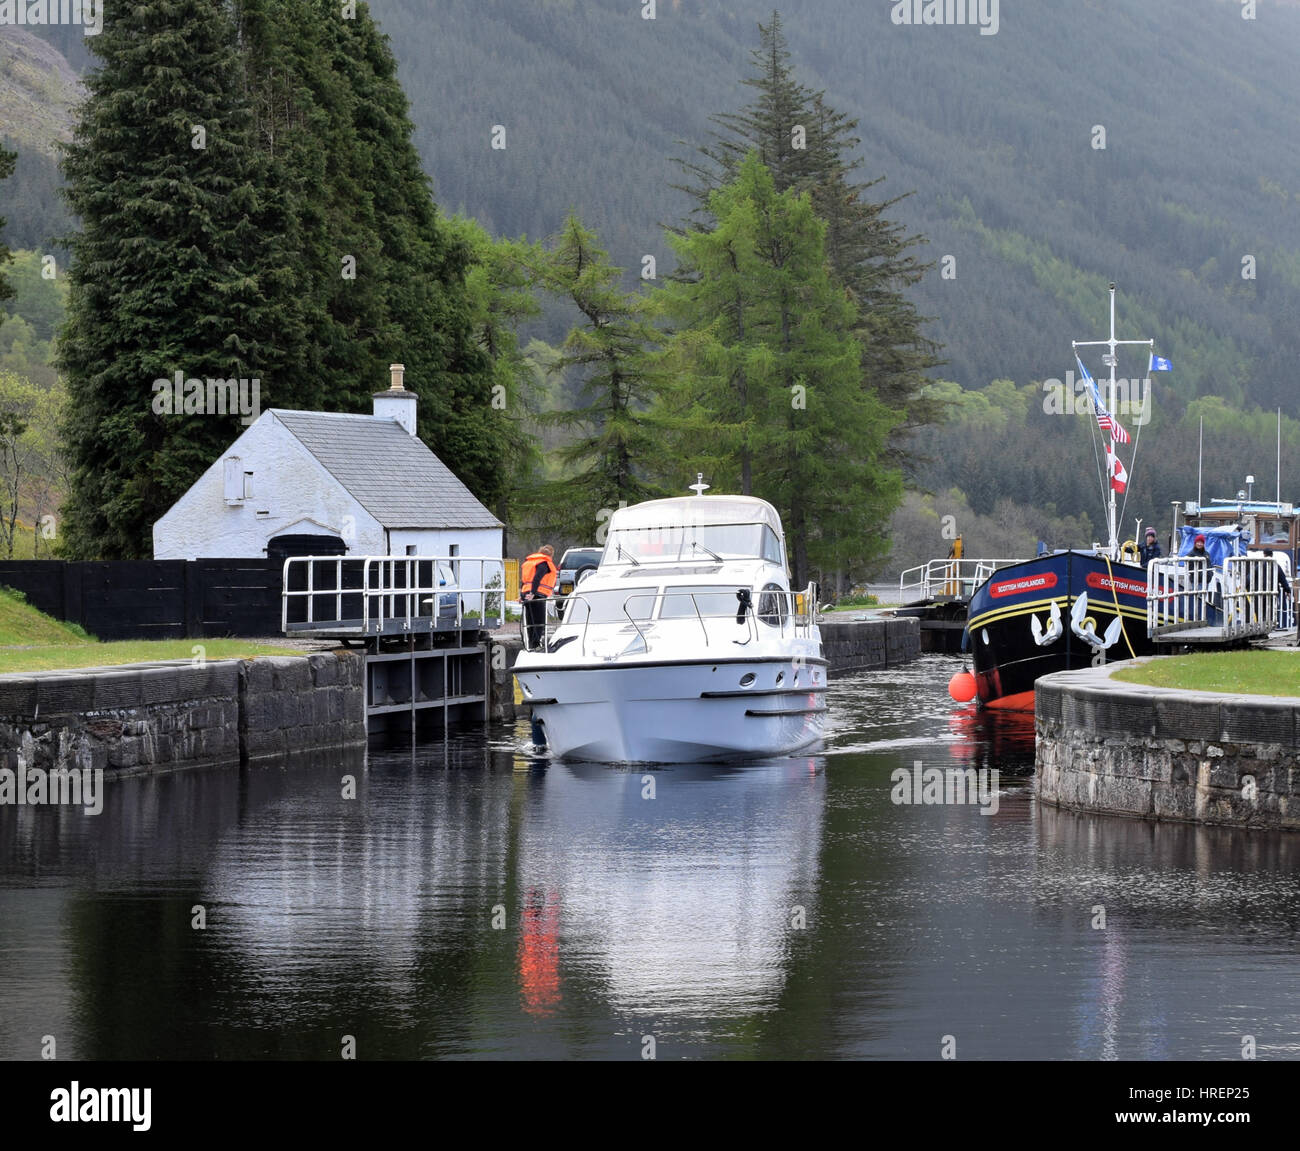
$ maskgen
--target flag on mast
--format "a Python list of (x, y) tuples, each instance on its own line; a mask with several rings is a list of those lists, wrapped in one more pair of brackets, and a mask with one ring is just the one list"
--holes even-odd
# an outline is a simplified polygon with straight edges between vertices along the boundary
[(1149, 371), (1172, 371), (1172, 365), (1170, 360), (1156, 355), (1152, 352), (1150, 358)]
[(1102, 400), (1097, 385), (1082, 362), (1081, 358), (1076, 353), (1076, 359), (1083, 379), (1089, 391), (1099, 427), (1104, 431), (1110, 434), (1115, 441), (1121, 443), (1128, 443), (1131, 437), (1116, 418), (1109, 413)]
[(1116, 454), (1108, 446), (1108, 469), (1111, 487), (1118, 493), (1122, 494), (1126, 491), (1128, 480), (1128, 473)]

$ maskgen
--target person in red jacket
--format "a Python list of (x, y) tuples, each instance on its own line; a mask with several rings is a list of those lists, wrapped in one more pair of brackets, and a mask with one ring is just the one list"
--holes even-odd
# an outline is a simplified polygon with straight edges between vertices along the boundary
[(545, 632), (546, 600), (553, 594), (559, 570), (553, 559), (554, 553), (552, 546), (547, 543), (523, 560), (520, 569), (520, 588), (525, 618), (527, 648), (533, 650), (542, 645)]

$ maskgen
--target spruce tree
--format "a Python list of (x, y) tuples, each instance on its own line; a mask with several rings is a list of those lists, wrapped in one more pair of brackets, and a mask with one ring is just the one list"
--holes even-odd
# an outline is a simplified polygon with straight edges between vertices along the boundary
[[(858, 121), (830, 107), (823, 93), (800, 84), (795, 77), (779, 14), (774, 11), (769, 25), (759, 25), (760, 46), (752, 52), (753, 72), (743, 82), (757, 92), (754, 101), (738, 112), (712, 116), (719, 129), (711, 142), (699, 148), (699, 161), (679, 160), (689, 182), (678, 186), (695, 199), (695, 228), (711, 227), (708, 200), (713, 190), (734, 178), (745, 155), (754, 149), (771, 172), (777, 191), (808, 191), (817, 214), (828, 223), (825, 250), (835, 278), (858, 306), (854, 332), (862, 349), (861, 380), (888, 407), (904, 414), (900, 431), (933, 422), (941, 416), (936, 404), (922, 392), (929, 381), (925, 373), (939, 363), (936, 345), (922, 334), (922, 319), (904, 293), (929, 269), (914, 254), (925, 238), (909, 234), (885, 214), (911, 193), (877, 202), (866, 194), (884, 178), (856, 184), (852, 178), (863, 162), (856, 154)], [(887, 450), (896, 464), (908, 460), (904, 440), (896, 435)]]
[(741, 162), (736, 178), (709, 197), (708, 208), (717, 226), (671, 238), (685, 275), (661, 290), (661, 305), (677, 327), (669, 350), (678, 374), (663, 403), (674, 458), (691, 458), (711, 436), (719, 457), (712, 481), (718, 489), (740, 484), (747, 460), (752, 472), (752, 493), (773, 503), (784, 517), (795, 582), (847, 569), (859, 574), (885, 553), (887, 519), (901, 496), (901, 477), (885, 458), (886, 441), (898, 417), (860, 383), (860, 348), (853, 335), (856, 308), (829, 273), (825, 250), (826, 225), (816, 216), (807, 193), (777, 192), (773, 176), (754, 151)]
[(152, 555), (152, 524), (242, 429), (237, 414), (158, 412), (152, 382), (182, 373), (184, 379), (260, 379), (268, 403), (284, 368), (275, 345), (292, 334), (294, 320), (275, 310), (273, 280), (284, 272), (277, 205), (253, 138), (232, 22), (223, 0), (161, 0), (148, 4), (119, 4), (106, 13), (104, 31), (90, 44), (102, 63), (88, 78), (89, 97), (64, 159), (69, 201), (82, 227), (71, 239), (68, 312), (58, 353), (70, 394), (65, 435), (72, 479), (61, 532), (61, 552), (73, 558), (134, 558)]
[(620, 285), (622, 270), (612, 265), (594, 235), (571, 213), (554, 245), (535, 268), (544, 288), (573, 303), (583, 320), (569, 332), (554, 371), (574, 371), (579, 378), (582, 401), (577, 408), (544, 414), (543, 421), (575, 432), (577, 437), (557, 452), (561, 464), (579, 471), (547, 486), (542, 498), (553, 508), (567, 508), (569, 524), (578, 534), (590, 539), (603, 511), (663, 494), (647, 477), (647, 464), (661, 451), (661, 443), (646, 413), (663, 384), (662, 370), (653, 351), (661, 336), (646, 314), (646, 303), (636, 292), (625, 292)]
[(515, 432), (492, 406), (496, 367), (478, 339), (467, 280), (475, 260), (469, 242), (440, 216), (411, 138), (413, 129), (392, 53), (364, 3), (348, 14), (333, 0), (240, 0), (240, 16), (259, 140), (289, 196), (304, 282), (312, 373), (318, 384), (318, 403), (332, 410), (368, 411), (371, 395), (387, 378), (386, 364), (398, 359), (407, 366), (406, 383), (419, 394), (419, 433), (441, 459), (487, 504), (500, 507), (507, 494)]

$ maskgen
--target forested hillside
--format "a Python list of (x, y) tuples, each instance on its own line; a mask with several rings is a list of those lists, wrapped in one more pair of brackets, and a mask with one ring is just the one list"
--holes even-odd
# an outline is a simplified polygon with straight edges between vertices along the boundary
[[(1064, 374), (1069, 340), (1099, 331), (1105, 283), (1119, 282), (1124, 323), (1155, 340), (1176, 363), (1175, 392), (1186, 398), (1208, 393), (1300, 414), (1300, 392), (1290, 382), (1300, 343), (1300, 152), (1289, 145), (1300, 100), (1300, 5), (1259, 0), (1255, 20), (1244, 20), (1237, 0), (1119, 0), (1104, 4), (1057, 0), (1001, 6), (996, 36), (972, 27), (899, 27), (890, 22), (890, 0), (787, 0), (779, 5), (798, 76), (860, 122), (865, 176), (884, 176), (883, 196), (915, 192), (892, 213), (909, 229), (928, 236), (927, 259), (955, 256), (955, 279), (929, 275), (914, 295), (949, 360), (941, 374), (977, 389), (1002, 376), (1022, 382)], [(555, 235), (571, 207), (601, 236), (617, 265), (636, 270), (644, 253), (672, 266), (660, 223), (677, 221), (689, 208), (672, 157), (687, 157), (708, 138), (710, 116), (740, 107), (748, 56), (773, 0), (661, 0), (648, 21), (638, 0), (374, 0), (369, 7), (391, 40), (416, 128), (415, 138), (443, 209), (476, 216), (493, 234)], [(90, 60), (79, 29), (42, 29), (80, 67)], [(493, 125), (506, 128), (505, 148), (492, 148)], [(1246, 256), (1255, 257), (1256, 279), (1241, 278)], [(1095, 125), (1105, 128), (1105, 149), (1093, 148)], [(28, 246), (30, 239), (10, 233), (11, 247)]]
[[(1240, 4), (1226, 0), (1120, 0), (1104, 4), (1059, 0), (1001, 6), (997, 35), (982, 36), (975, 27), (895, 27), (887, 0), (788, 0), (778, 6), (799, 77), (861, 123), (863, 176), (886, 176), (882, 194), (916, 193), (893, 210), (904, 226), (929, 236), (928, 259), (955, 256), (955, 280), (930, 274), (914, 295), (949, 360), (941, 374), (974, 388), (1004, 376), (1022, 383), (1065, 373), (1070, 339), (1103, 334), (1105, 284), (1118, 281), (1125, 329), (1150, 337), (1175, 361), (1174, 393), (1184, 399), (1208, 393), (1300, 414), (1300, 392), (1290, 382), (1300, 347), (1300, 152), (1289, 146), (1300, 96), (1300, 8), (1260, 0), (1256, 20), (1242, 20)], [(605, 240), (616, 263), (636, 269), (644, 252), (670, 258), (657, 222), (678, 220), (689, 204), (669, 187), (678, 174), (670, 160), (706, 141), (711, 115), (741, 106), (747, 55), (772, 2), (661, 1), (653, 21), (641, 19), (641, 0), (444, 0), (374, 0), (372, 8), (393, 41), (416, 127), (416, 139), (443, 205), (475, 215), (496, 233), (547, 235), (574, 206)], [(493, 151), (489, 134), (496, 123), (507, 127), (506, 149)], [(1245, 256), (1255, 256), (1257, 279), (1241, 279)], [(1105, 150), (1092, 147), (1097, 124), (1105, 128)]]
[[(1300, 4), (1260, 0), (1253, 20), (1235, 0), (1049, 0), (1002, 6), (995, 36), (973, 27), (895, 26), (889, 0), (786, 0), (779, 7), (796, 77), (859, 123), (862, 180), (882, 178), (872, 197), (908, 196), (889, 207), (889, 217), (929, 240), (916, 254), (934, 268), (909, 293), (947, 362), (932, 374), (951, 422), (915, 436), (911, 480), (931, 498), (913, 497), (895, 534), (936, 531), (924, 551), (937, 552), (939, 516), (978, 521), (991, 543), (1021, 549), (1036, 537), (1100, 529), (1089, 416), (1057, 417), (1048, 409), (1040, 383), (1074, 368), (1068, 341), (1105, 336), (1107, 282), (1118, 282), (1120, 337), (1151, 337), (1175, 370), (1157, 376), (1133, 474), (1128, 520), (1168, 516), (1168, 500), (1194, 498), (1198, 421), (1207, 419), (1206, 496), (1233, 492), (1251, 470), (1272, 495), (1274, 407), (1284, 410), (1283, 495), (1300, 491), (1300, 392), (1291, 381), (1300, 348), (1300, 156), (1291, 145), (1299, 96)], [(679, 165), (710, 140), (714, 116), (737, 111), (750, 97), (742, 82), (772, 1), (659, 0), (372, 0), (369, 9), (392, 42), (420, 153), (442, 212), (472, 215), (496, 236), (555, 237), (574, 210), (634, 285), (645, 256), (654, 255), (662, 283), (675, 258), (663, 226), (684, 222), (692, 206)], [(38, 148), (22, 146), (17, 175), (0, 185), (9, 247), (42, 247), (52, 231)], [(525, 332), (558, 345), (574, 317), (550, 300)], [(42, 29), (78, 69), (90, 61), (79, 29)], [(1144, 375), (1144, 354), (1121, 360), (1120, 374)]]

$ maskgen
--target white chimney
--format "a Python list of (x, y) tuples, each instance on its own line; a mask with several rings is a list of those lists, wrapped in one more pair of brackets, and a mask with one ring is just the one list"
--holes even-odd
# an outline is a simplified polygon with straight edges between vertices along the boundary
[(373, 413), (375, 417), (395, 420), (412, 436), (416, 436), (416, 414), (417, 398), (415, 393), (406, 390), (403, 385), (404, 365), (395, 363), (390, 365), (391, 382), (388, 390), (373, 394)]

